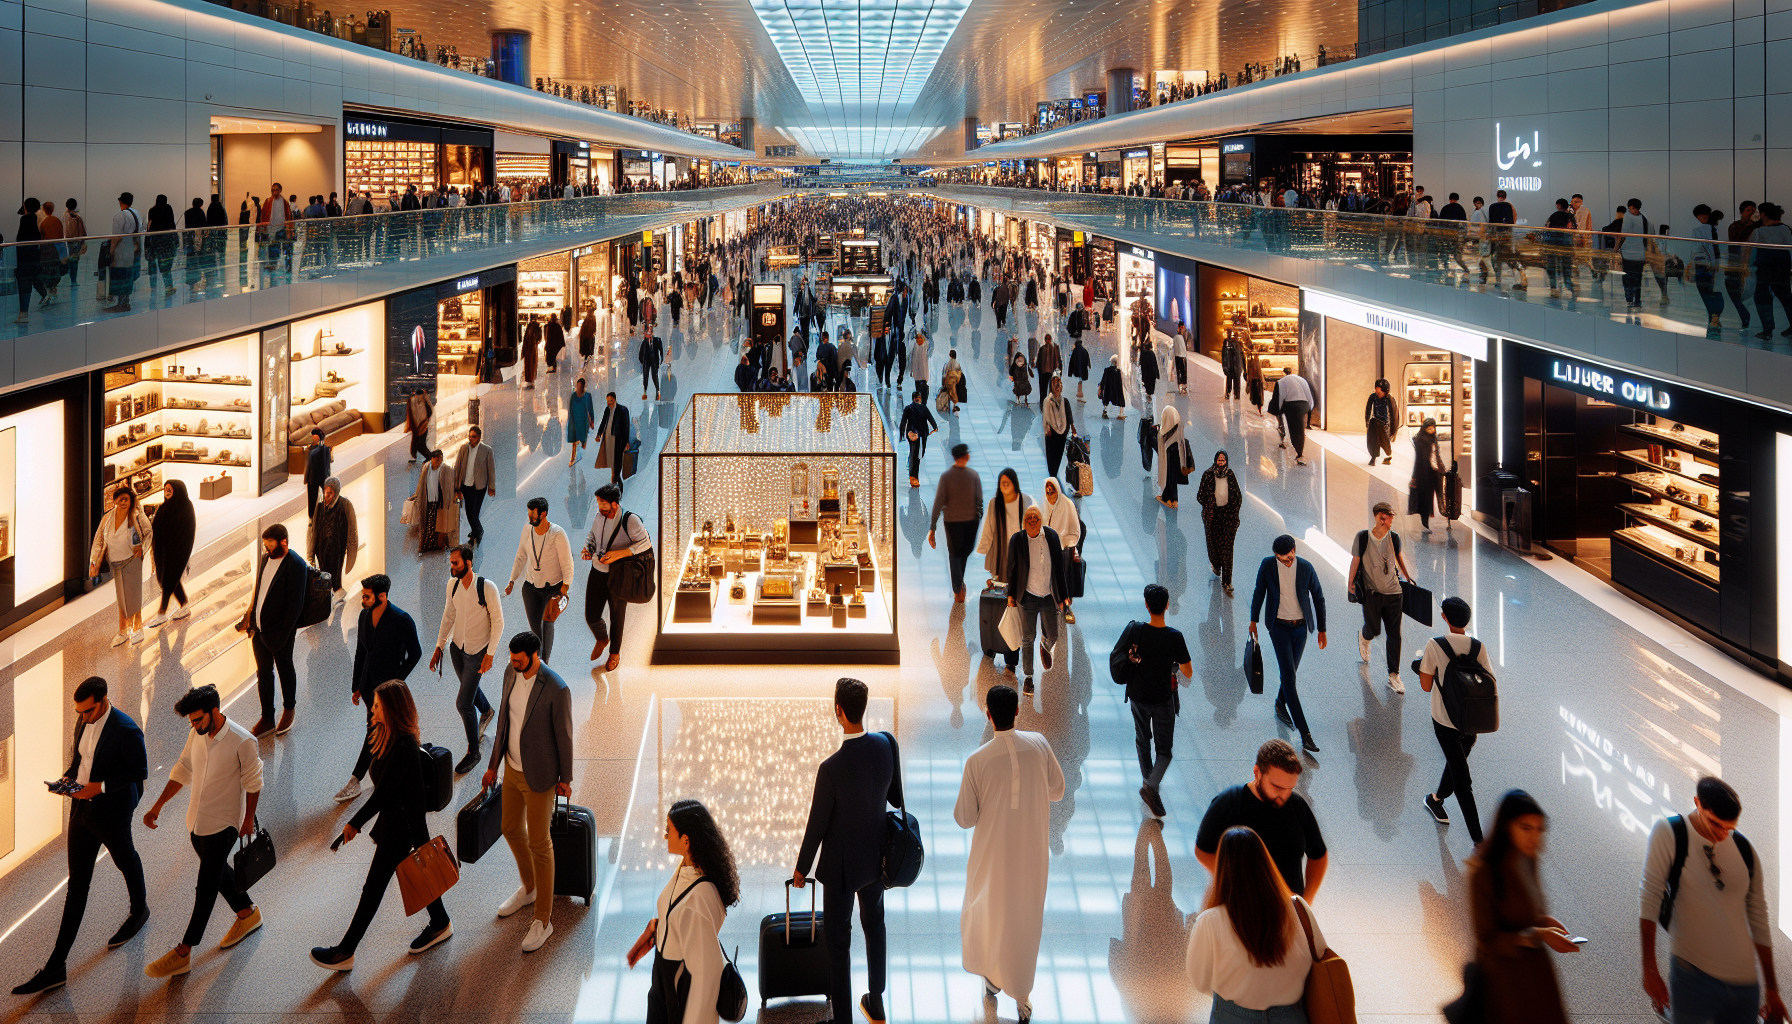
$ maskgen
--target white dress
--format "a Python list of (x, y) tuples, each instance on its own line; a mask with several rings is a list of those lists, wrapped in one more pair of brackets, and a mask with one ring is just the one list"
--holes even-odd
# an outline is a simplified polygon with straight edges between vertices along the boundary
[(668, 924), (666, 908), (701, 876), (695, 870), (681, 865), (659, 896), (656, 905), (656, 943), (662, 957), (681, 962), (692, 978), (682, 1024), (718, 1024), (717, 999), (725, 962), (718, 936), (726, 915), (718, 890), (712, 883), (699, 884), (679, 903)]
[(1019, 1002), (1027, 1001), (1034, 983), (1041, 937), (1049, 870), (1050, 803), (1063, 799), (1066, 781), (1049, 742), (1041, 734), (1012, 730), (1000, 731), (967, 759), (953, 816), (960, 827), (973, 829), (961, 921), (962, 962), (966, 971), (984, 977)]

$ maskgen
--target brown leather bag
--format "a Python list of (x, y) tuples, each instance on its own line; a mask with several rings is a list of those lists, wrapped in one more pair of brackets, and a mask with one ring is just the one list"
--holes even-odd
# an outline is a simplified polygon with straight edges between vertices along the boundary
[(1301, 923), (1313, 961), (1306, 983), (1303, 1000), (1309, 1024), (1356, 1024), (1354, 989), (1347, 963), (1329, 948), (1322, 953), (1315, 947), (1312, 927), (1304, 901), (1296, 899), (1294, 906)]
[(410, 853), (397, 867), (396, 873), (406, 916), (414, 915), (439, 898), (457, 883), (460, 876), (459, 865), (447, 841), (441, 836), (436, 836)]
[(569, 605), (569, 599), (567, 595), (555, 593), (551, 596), (543, 610), (542, 617), (545, 622), (556, 622)]

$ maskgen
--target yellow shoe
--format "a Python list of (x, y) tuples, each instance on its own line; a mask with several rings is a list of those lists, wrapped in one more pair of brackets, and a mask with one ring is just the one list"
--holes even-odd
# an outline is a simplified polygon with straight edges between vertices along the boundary
[(220, 944), (219, 949), (227, 949), (235, 945), (253, 933), (261, 928), (263, 922), (259, 907), (254, 907), (248, 917), (235, 919)]
[(190, 955), (179, 954), (178, 950), (171, 949), (168, 953), (146, 966), (144, 973), (148, 977), (156, 979), (165, 978), (188, 973), (190, 969)]

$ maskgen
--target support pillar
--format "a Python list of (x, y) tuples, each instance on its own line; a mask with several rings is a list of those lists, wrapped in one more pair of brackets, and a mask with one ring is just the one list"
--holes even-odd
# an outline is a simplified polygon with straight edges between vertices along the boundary
[(757, 155), (755, 144), (755, 119), (750, 117), (743, 117), (739, 120), (741, 136), (740, 148), (746, 151), (750, 154)]
[(1107, 71), (1107, 87), (1106, 114), (1110, 115), (1127, 112), (1133, 109), (1133, 82), (1134, 70), (1130, 68), (1118, 68)]
[(965, 152), (969, 153), (978, 148), (977, 135), (978, 120), (974, 117), (965, 117), (964, 122), (964, 133), (963, 140)]

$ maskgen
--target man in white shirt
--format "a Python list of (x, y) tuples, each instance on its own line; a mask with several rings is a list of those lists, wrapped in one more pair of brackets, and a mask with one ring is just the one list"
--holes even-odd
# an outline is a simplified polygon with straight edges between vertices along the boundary
[(430, 670), (439, 671), (445, 645), (449, 648), (451, 666), (459, 682), (456, 705), (466, 731), (468, 752), (455, 767), (458, 774), (468, 773), (478, 764), (480, 737), (495, 712), (481, 689), (481, 677), (493, 666), (493, 647), (503, 635), (504, 620), (499, 592), (494, 582), (474, 574), (471, 564), (472, 548), (464, 544), (455, 546), (449, 553), (449, 565), (454, 581), (449, 588), (436, 645), (430, 661)]
[(1441, 602), (1441, 611), (1450, 632), (1428, 642), (1422, 653), (1419, 670), (1421, 687), (1431, 694), (1431, 710), (1435, 733), (1446, 762), (1438, 788), (1424, 797), (1424, 807), (1439, 824), (1448, 824), (1449, 818), (1443, 803), (1455, 793), (1471, 839), (1477, 845), (1482, 842), (1482, 831), (1467, 761), (1477, 739), (1476, 734), (1459, 731), (1448, 714), (1443, 696), (1443, 678), (1453, 656), (1474, 653), (1481, 668), (1491, 675), (1492, 669), (1485, 647), (1465, 633), (1471, 616), (1470, 606), (1461, 597), (1451, 596)]
[(130, 298), (138, 272), (138, 262), (142, 252), (143, 219), (132, 207), (134, 195), (125, 191), (118, 198), (119, 211), (114, 216), (112, 222), (112, 236), (108, 241), (112, 261), (108, 273), (108, 293), (114, 303), (100, 311), (110, 313), (131, 311)]
[(192, 845), (200, 859), (193, 914), (180, 944), (145, 968), (148, 978), (165, 978), (190, 972), (190, 951), (202, 940), (217, 897), (221, 894), (236, 915), (219, 948), (230, 948), (263, 926), (260, 911), (235, 878), (230, 859), (240, 835), (252, 834), (264, 773), (257, 742), (244, 727), (226, 719), (216, 687), (207, 685), (191, 689), (175, 704), (175, 711), (187, 719), (192, 728), (163, 792), (143, 818), (146, 827), (156, 830), (161, 809), (183, 786), (192, 785), (185, 821)]
[(1297, 373), (1290, 372), (1275, 382), (1271, 405), (1271, 413), (1281, 415), (1285, 421), (1288, 440), (1278, 446), (1286, 448), (1291, 440), (1296, 453), (1296, 465), (1304, 465), (1305, 432), (1309, 415), (1315, 403), (1314, 393), (1309, 383)]
[(1033, 692), (1033, 651), (1036, 638), (1043, 633), (1039, 656), (1043, 669), (1048, 672), (1053, 664), (1052, 652), (1058, 639), (1060, 611), (1069, 598), (1061, 540), (1056, 532), (1043, 526), (1043, 513), (1037, 505), (1029, 505), (1022, 514), (1023, 529), (1016, 532), (1008, 542), (1005, 576), (1009, 583), (1008, 605), (1019, 609), (1023, 633), (1020, 655), (1024, 691)]
[[(1769, 867), (1736, 827), (1741, 811), (1740, 797), (1730, 785), (1713, 775), (1696, 782), (1693, 812), (1656, 820), (1651, 830), (1641, 885), (1640, 927), (1643, 987), (1658, 1015), (1668, 1007), (1673, 1024), (1754, 1024), (1759, 1018), (1771, 1022), (1787, 1020), (1773, 962), (1773, 936), (1764, 891), (1763, 876)], [(1672, 958), (1668, 980), (1661, 977), (1656, 954), (1657, 927), (1672, 934)]]
[[(542, 641), (541, 659), (550, 661), (556, 621), (560, 613), (559, 602), (567, 595), (574, 568), (568, 536), (563, 528), (548, 520), (549, 502), (538, 496), (530, 498), (526, 505), (529, 527), (521, 537), (505, 593), (511, 594), (519, 578), (523, 580), (523, 601), (530, 628)], [(547, 614), (552, 607), (552, 618)]]

